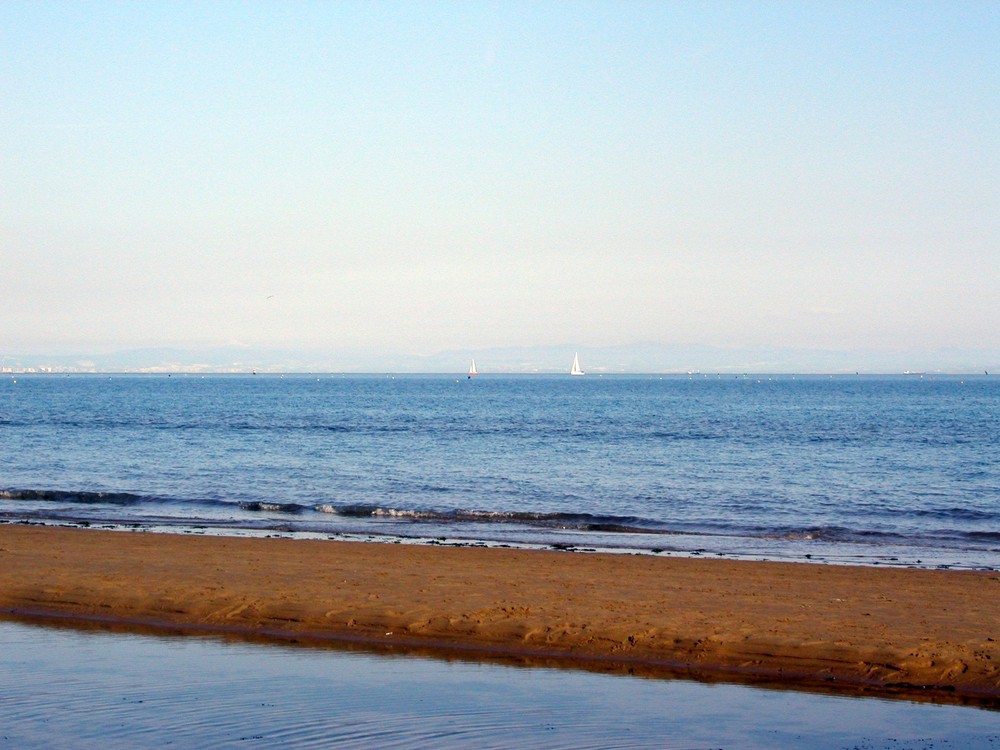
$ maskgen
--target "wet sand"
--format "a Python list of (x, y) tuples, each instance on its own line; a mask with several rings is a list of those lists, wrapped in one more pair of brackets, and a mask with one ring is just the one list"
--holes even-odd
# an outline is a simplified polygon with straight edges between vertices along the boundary
[(452, 647), (469, 651), (686, 668), (790, 683), (827, 683), (844, 687), (897, 686), (936, 689), (969, 696), (1000, 696), (1000, 573), (896, 569), (520, 550), (133, 533), (4, 524), (0, 529), (0, 611), (15, 616), (46, 616), (275, 636), (329, 639), (420, 647)]

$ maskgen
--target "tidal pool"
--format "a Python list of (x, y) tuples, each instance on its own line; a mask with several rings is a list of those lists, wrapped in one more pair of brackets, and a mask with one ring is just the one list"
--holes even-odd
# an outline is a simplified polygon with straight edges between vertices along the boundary
[(843, 696), (681, 680), (652, 679), (565, 669), (513, 667), (486, 663), (231, 641), (201, 636), (170, 637), (87, 631), (0, 621), (0, 748), (125, 748), (148, 747), (207, 748), (333, 747), (352, 748), (578, 748), (761, 749), (1000, 749), (1000, 712), (965, 706)]

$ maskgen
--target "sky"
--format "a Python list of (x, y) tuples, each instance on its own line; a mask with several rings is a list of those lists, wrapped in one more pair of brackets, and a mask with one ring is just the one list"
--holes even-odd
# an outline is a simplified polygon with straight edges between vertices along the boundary
[(432, 351), (539, 345), (618, 346), (641, 341), (675, 345), (800, 347), (817, 349), (1000, 348), (1000, 8), (996, 2), (156, 2), (10, 2), (0, 10), (0, 351), (61, 353), (149, 346), (264, 346)]

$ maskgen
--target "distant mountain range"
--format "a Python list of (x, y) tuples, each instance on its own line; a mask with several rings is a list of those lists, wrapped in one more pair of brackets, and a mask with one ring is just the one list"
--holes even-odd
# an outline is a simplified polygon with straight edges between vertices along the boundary
[(842, 351), (760, 347), (724, 347), (646, 343), (630, 345), (598, 347), (576, 347), (567, 345), (466, 349), (423, 354), (376, 348), (340, 349), (327, 351), (231, 346), (208, 348), (142, 348), (87, 355), (20, 355), (0, 353), (0, 369), (7, 372), (41, 371), (64, 372), (193, 372), (214, 373), (237, 372), (330, 372), (459, 373), (467, 371), (471, 359), (475, 357), (480, 373), (549, 373), (568, 372), (574, 355), (578, 351), (583, 369), (592, 373), (892, 373), (915, 372), (965, 373), (1000, 372), (1000, 349), (960, 350), (956, 349), (883, 351), (875, 350)]

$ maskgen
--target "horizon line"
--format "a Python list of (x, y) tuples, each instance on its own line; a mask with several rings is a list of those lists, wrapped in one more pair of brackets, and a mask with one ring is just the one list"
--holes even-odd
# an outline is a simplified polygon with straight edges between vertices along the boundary
[[(470, 379), (501, 376), (551, 376), (570, 375), (570, 371), (552, 369), (527, 371), (515, 370), (480, 371), (473, 376), (462, 370), (356, 370), (308, 370), (242, 369), (172, 370), (156, 368), (110, 369), (26, 368), (18, 369), (2, 368), (0, 375), (36, 375), (40, 376), (79, 375), (208, 376), (291, 376), (295, 377), (316, 376), (430, 376), (451, 377), (464, 376)], [(693, 370), (603, 371), (592, 368), (584, 376), (598, 377), (665, 376), (681, 378), (690, 377), (785, 377), (879, 377), (892, 376), (921, 378), (938, 376), (961, 377), (994, 377), (998, 375), (987, 370), (974, 371), (934, 369), (913, 371), (861, 370), (772, 371), (768, 370)]]

